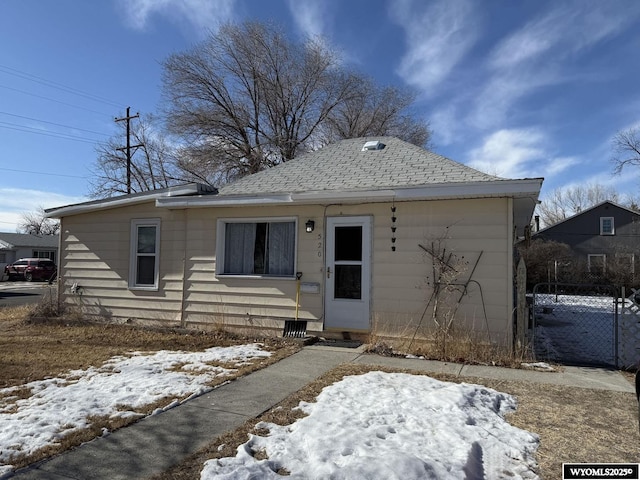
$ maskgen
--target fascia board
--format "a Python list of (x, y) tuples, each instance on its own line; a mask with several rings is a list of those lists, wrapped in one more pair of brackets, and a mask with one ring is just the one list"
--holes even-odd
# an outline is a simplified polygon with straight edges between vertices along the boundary
[(200, 197), (160, 198), (156, 200), (156, 206), (170, 209), (212, 207), (238, 207), (252, 205), (294, 204), (306, 205), (311, 204), (341, 203), (345, 204), (354, 203), (371, 203), (396, 200), (400, 201), (463, 198), (510, 197), (537, 197), (541, 187), (542, 179), (527, 179), (523, 180), (509, 180), (490, 182), (470, 182), (435, 184), (427, 186), (361, 191), (324, 191), (269, 195), (204, 196)]
[(193, 195), (199, 192), (197, 184), (191, 184), (187, 185), (174, 187), (160, 191), (152, 191), (112, 198), (87, 202), (48, 209), (45, 212), (47, 218), (61, 218), (67, 216), (87, 213), (124, 206), (129, 206), (152, 201), (158, 198), (170, 198)]
[(205, 196), (170, 198), (160, 198), (156, 199), (156, 207), (172, 209), (194, 208), (217, 207), (234, 207), (254, 205), (267, 205), (292, 203), (290, 194), (283, 195), (263, 196)]

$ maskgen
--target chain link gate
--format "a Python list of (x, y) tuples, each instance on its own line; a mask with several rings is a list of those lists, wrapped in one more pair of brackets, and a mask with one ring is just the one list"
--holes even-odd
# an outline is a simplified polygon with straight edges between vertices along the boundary
[(532, 315), (532, 343), (536, 358), (542, 361), (549, 361), (566, 364), (618, 367), (618, 297), (616, 288), (610, 285), (566, 284), (545, 283), (536, 285), (533, 290)]

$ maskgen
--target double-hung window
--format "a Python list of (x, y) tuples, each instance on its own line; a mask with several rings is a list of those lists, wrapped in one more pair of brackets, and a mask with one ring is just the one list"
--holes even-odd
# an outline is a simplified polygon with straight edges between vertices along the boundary
[(133, 289), (139, 289), (158, 290), (159, 267), (160, 227), (160, 219), (136, 219), (131, 222), (131, 241), (129, 287)]
[(588, 269), (589, 273), (599, 275), (604, 274), (606, 270), (606, 254), (588, 254), (587, 258), (588, 260)]
[(600, 235), (615, 235), (614, 217), (600, 217)]
[(218, 256), (216, 269), (219, 275), (265, 276), (286, 277), (291, 277), (295, 275), (296, 229), (296, 220), (292, 218), (271, 218), (269, 219), (235, 219), (218, 221), (218, 236), (217, 240)]

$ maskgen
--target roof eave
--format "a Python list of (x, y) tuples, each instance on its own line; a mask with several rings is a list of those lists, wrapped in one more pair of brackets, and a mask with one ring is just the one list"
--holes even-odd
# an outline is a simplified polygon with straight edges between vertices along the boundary
[(542, 178), (534, 179), (447, 183), (410, 187), (389, 188), (354, 191), (340, 191), (332, 190), (309, 192), (286, 193), (266, 195), (225, 195), (171, 198), (158, 198), (155, 206), (172, 209), (216, 207), (239, 207), (251, 205), (294, 204), (300, 205), (334, 203), (348, 204), (375, 203), (387, 201), (436, 200), (464, 198), (489, 198), (494, 197), (537, 198), (542, 184)]
[(216, 190), (197, 183), (193, 183), (168, 188), (160, 190), (150, 191), (86, 202), (48, 209), (45, 212), (47, 218), (61, 218), (67, 216), (82, 214), (119, 207), (139, 204), (152, 201), (161, 198), (169, 198), (189, 196), (200, 194), (206, 191), (214, 192)]

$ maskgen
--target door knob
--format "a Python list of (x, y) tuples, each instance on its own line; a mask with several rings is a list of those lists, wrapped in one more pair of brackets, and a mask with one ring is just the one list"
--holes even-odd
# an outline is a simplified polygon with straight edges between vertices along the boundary
[(331, 268), (329, 267), (327, 267), (327, 278), (330, 278), (331, 274)]

